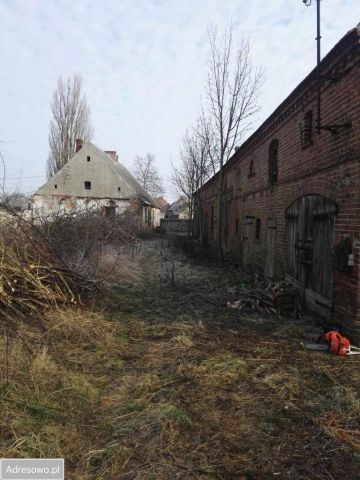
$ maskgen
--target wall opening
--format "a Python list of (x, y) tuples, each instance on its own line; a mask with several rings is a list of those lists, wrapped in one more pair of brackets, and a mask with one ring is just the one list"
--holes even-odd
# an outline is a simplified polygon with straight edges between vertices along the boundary
[(106, 206), (105, 209), (105, 217), (109, 218), (110, 219), (115, 219), (116, 213), (116, 207), (114, 206)]
[(261, 222), (260, 218), (258, 218), (256, 219), (255, 228), (255, 240), (259, 240), (260, 238), (261, 226)]
[(255, 176), (255, 169), (254, 160), (251, 160), (249, 166), (249, 171), (248, 178)]
[(313, 143), (313, 118), (312, 111), (307, 111), (304, 116), (303, 121), (300, 125), (301, 146), (304, 148)]
[(274, 139), (270, 142), (269, 147), (268, 161), (269, 175), (269, 181), (271, 185), (275, 184), (277, 182), (278, 178), (278, 155), (279, 141), (278, 139)]

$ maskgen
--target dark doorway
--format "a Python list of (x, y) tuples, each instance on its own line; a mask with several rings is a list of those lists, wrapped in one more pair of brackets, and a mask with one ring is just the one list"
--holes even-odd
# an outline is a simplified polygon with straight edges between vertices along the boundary
[(116, 216), (116, 207), (114, 206), (106, 206), (105, 209), (105, 214), (106, 218), (111, 219), (109, 220), (114, 220)]

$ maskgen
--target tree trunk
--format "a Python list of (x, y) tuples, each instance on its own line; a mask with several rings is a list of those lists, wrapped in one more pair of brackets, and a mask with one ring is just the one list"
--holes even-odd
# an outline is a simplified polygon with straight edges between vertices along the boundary
[(222, 221), (223, 211), (222, 207), (223, 189), (223, 166), (221, 163), (219, 173), (219, 189), (218, 187), (219, 192), (218, 215), (218, 242), (219, 254), (220, 260), (223, 265), (224, 261), (224, 255), (222, 241)]

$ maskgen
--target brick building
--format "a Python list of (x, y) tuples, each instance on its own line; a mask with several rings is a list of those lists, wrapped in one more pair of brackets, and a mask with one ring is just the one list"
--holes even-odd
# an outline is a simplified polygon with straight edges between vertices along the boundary
[[(224, 250), (243, 264), (255, 266), (263, 271), (268, 279), (288, 277), (297, 287), (305, 308), (339, 324), (349, 334), (360, 333), (360, 64), (360, 25), (344, 36), (321, 62), (322, 81), (321, 90), (321, 124), (324, 128), (318, 133), (316, 126), (317, 85), (315, 68), (250, 137), (236, 151), (224, 168), (224, 186), (222, 235)], [(216, 174), (196, 194), (198, 206), (197, 221), (201, 226), (203, 242), (217, 247), (218, 178)]]

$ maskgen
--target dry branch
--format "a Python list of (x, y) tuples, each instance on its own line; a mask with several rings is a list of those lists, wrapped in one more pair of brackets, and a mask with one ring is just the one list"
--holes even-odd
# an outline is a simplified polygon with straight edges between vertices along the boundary
[(260, 313), (275, 313), (293, 312), (297, 307), (297, 300), (296, 293), (293, 287), (285, 282), (280, 282), (282, 283), (270, 284), (266, 289), (259, 287), (255, 289), (241, 288), (238, 290), (240, 298), (236, 301), (227, 303), (228, 307), (242, 310), (246, 307), (251, 310)]

